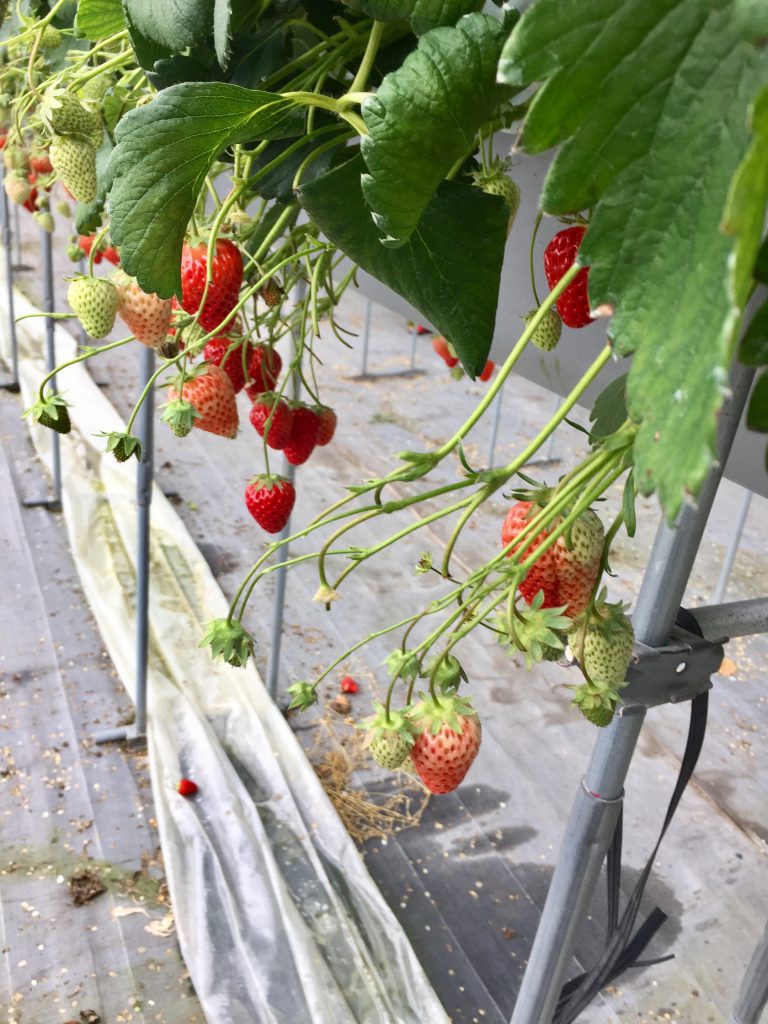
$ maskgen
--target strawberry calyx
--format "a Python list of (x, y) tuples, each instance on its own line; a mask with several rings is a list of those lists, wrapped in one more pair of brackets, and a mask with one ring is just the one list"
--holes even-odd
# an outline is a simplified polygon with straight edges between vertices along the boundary
[(528, 670), (537, 662), (553, 660), (561, 655), (565, 646), (565, 636), (573, 621), (563, 613), (568, 606), (543, 608), (545, 593), (541, 589), (534, 597), (530, 605), (522, 610), (515, 609), (511, 621), (504, 617), (498, 621), (505, 631), (499, 641), (506, 644), (523, 654)]
[(161, 414), (161, 419), (168, 424), (175, 435), (179, 437), (187, 436), (193, 428), (194, 420), (202, 414), (188, 401), (180, 397), (166, 403)]
[(462, 681), (468, 682), (468, 678), (458, 659), (452, 654), (437, 655), (427, 664), (424, 676), (430, 678), (432, 685), (441, 693), (456, 693)]
[(287, 688), (290, 695), (291, 693), (291, 701), (289, 705), (289, 709), (297, 709), (301, 711), (305, 711), (317, 702), (317, 689), (316, 685), (305, 681), (298, 681)]
[(409, 651), (404, 651), (398, 648), (391, 652), (384, 661), (390, 676), (393, 680), (399, 678), (406, 682), (409, 682), (415, 679), (420, 675), (421, 667), (419, 660), (416, 655)]
[(437, 701), (428, 694), (419, 693), (420, 701), (409, 706), (406, 710), (409, 726), (416, 736), (422, 732), (437, 735), (444, 726), (459, 734), (463, 732), (462, 718), (478, 716), (469, 699), (462, 697), (455, 693), (444, 693)]
[(374, 706), (374, 713), (356, 725), (355, 728), (368, 730), (365, 742), (366, 746), (384, 735), (400, 736), (406, 741), (409, 747), (413, 744), (414, 737), (413, 732), (409, 724), (408, 708), (397, 710), (392, 708), (388, 709), (382, 704), (377, 702)]
[(117, 462), (121, 463), (126, 462), (133, 454), (140, 463), (142, 456), (142, 448), (140, 439), (126, 431), (115, 431), (111, 432), (101, 432), (98, 436), (106, 438), (107, 442), (105, 452), (113, 455)]
[(199, 643), (200, 647), (209, 646), (213, 659), (222, 658), (226, 663), (236, 667), (244, 667), (254, 652), (254, 641), (252, 637), (245, 629), (239, 620), (234, 618), (228, 619), (213, 619), (207, 626), (207, 632)]
[(248, 480), (248, 486), (256, 486), (270, 491), (276, 487), (280, 489), (291, 482), (287, 478), (277, 474), (271, 474), (266, 473), (256, 475)]

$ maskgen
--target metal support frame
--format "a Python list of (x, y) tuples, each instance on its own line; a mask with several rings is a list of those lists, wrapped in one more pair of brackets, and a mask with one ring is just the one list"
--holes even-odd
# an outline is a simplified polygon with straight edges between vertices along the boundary
[[(132, 745), (142, 745), (146, 743), (147, 720), (147, 694), (149, 627), (150, 543), (151, 507), (154, 461), (154, 402), (151, 392), (144, 401), (137, 418), (137, 432), (142, 448), (142, 458), (138, 465), (136, 484), (137, 525), (135, 625), (136, 629), (135, 696), (135, 718), (132, 724), (96, 733), (94, 738), (97, 743), (125, 740)], [(141, 346), (139, 394), (149, 381), (155, 369), (155, 354), (153, 348)]]
[(8, 325), (11, 353), (11, 379), (0, 386), (9, 392), (16, 393), (20, 391), (18, 351), (18, 342), (15, 317), (12, 247), (9, 200), (4, 188), (5, 167), (0, 160), (0, 189), (3, 193), (0, 197), (2, 216), (2, 242), (5, 253), (6, 264), (7, 304)]
[(735, 527), (731, 534), (718, 581), (712, 595), (713, 604), (719, 604), (723, 600), (733, 568), (734, 563), (740, 544), (754, 492), (746, 490), (744, 494), (737, 518)]
[(15, 245), (16, 257), (14, 265), (14, 269), (18, 270), (25, 269), (22, 260), (20, 211), (18, 205), (14, 203), (13, 210), (14, 227), (13, 230), (13, 241)]
[[(609, 727), (599, 732), (590, 762), (570, 813), (557, 863), (518, 998), (510, 1024), (547, 1024), (551, 1021), (571, 957), (577, 927), (586, 914), (620, 813), (624, 783), (645, 716), (645, 708), (639, 703), (630, 712), (617, 716)], [(718, 420), (716, 461), (705, 482), (697, 506), (686, 506), (673, 528), (663, 522), (658, 531), (633, 616), (633, 624), (638, 642), (657, 649), (668, 643), (736, 430), (748, 397), (754, 371), (736, 363), (731, 378), (732, 393)]]
[(730, 1019), (729, 1024), (759, 1024), (763, 1011), (768, 1003), (768, 927), (767, 927), (749, 963)]
[(368, 359), (373, 302), (371, 298), (367, 299), (364, 330), (363, 335), (361, 374), (362, 378), (368, 375)]
[[(55, 431), (49, 431), (51, 447), (52, 498), (24, 500), (24, 507), (44, 507), (53, 512), (62, 511), (62, 489), (61, 466), (60, 435)], [(44, 301), (45, 312), (51, 315), (55, 312), (54, 276), (53, 263), (53, 238), (52, 233), (40, 228), (40, 238), (43, 267)], [(45, 335), (46, 367), (48, 373), (56, 367), (55, 341), (55, 319), (50, 315), (45, 319)], [(49, 380), (49, 386), (53, 394), (57, 393), (56, 376)]]
[(415, 373), (416, 364), (417, 346), (419, 334), (418, 331), (418, 325), (414, 323), (411, 333), (412, 335), (411, 357), (410, 364), (410, 371)]
[[(493, 417), (491, 427), (491, 435), (489, 445), (488, 466), (494, 466), (495, 453), (500, 425), (505, 381), (499, 390), (493, 403)], [(546, 452), (543, 456), (529, 461), (527, 466), (543, 466), (559, 463), (560, 459), (554, 456), (554, 447), (555, 431), (550, 436)], [(556, 394), (553, 414), (557, 411), (562, 403), (562, 398)]]

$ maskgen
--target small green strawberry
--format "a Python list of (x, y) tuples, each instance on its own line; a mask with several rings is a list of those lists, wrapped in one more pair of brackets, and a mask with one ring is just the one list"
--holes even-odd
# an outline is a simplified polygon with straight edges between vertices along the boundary
[(388, 655), (384, 663), (392, 679), (400, 678), (407, 683), (418, 677), (420, 673), (420, 663), (418, 659), (412, 652), (403, 650), (398, 648)]
[(84, 329), (92, 338), (99, 339), (109, 334), (114, 325), (118, 304), (118, 293), (114, 284), (106, 278), (100, 278), (79, 276), (70, 283), (67, 294), (68, 302)]
[(61, 31), (49, 24), (45, 26), (42, 33), (40, 46), (45, 50), (54, 49), (62, 43), (64, 37)]
[(214, 620), (207, 624), (207, 632), (200, 642), (199, 647), (207, 646), (211, 647), (211, 655), (214, 659), (221, 658), (227, 663), (235, 667), (245, 667), (249, 658), (253, 657), (254, 649), (254, 642), (251, 636), (236, 618)]
[(439, 691), (446, 693), (456, 692), (462, 681), (468, 681), (467, 675), (457, 658), (453, 655), (448, 655), (437, 656), (428, 663), (424, 673), (425, 677), (434, 678), (435, 685)]
[(578, 707), (584, 717), (593, 724), (599, 727), (606, 727), (612, 721), (616, 707), (620, 699), (616, 689), (604, 684), (586, 682), (574, 688), (575, 695), (572, 703)]
[(374, 707), (374, 714), (356, 727), (368, 729), (365, 742), (377, 764), (390, 770), (395, 770), (401, 767), (408, 755), (413, 744), (413, 736), (406, 717), (406, 711), (388, 710), (382, 705), (377, 703)]
[(71, 423), (68, 411), (68, 404), (60, 395), (48, 390), (42, 400), (38, 398), (32, 406), (24, 412), (25, 416), (29, 415), (33, 421), (38, 423), (61, 434), (68, 434), (71, 429)]
[[(537, 326), (531, 338), (532, 343), (541, 350), (547, 352), (552, 351), (557, 345), (560, 339), (562, 330), (562, 321), (556, 309), (550, 308)], [(524, 320), (527, 325), (538, 311), (533, 310), (525, 315)]]
[(136, 437), (127, 432), (116, 432), (102, 432), (98, 436), (107, 438), (107, 444), (105, 452), (112, 454), (118, 463), (125, 463), (132, 455), (136, 456), (137, 461), (141, 462), (142, 450), (140, 440)]
[(67, 136), (72, 135), (87, 136), (101, 126), (101, 116), (83, 106), (74, 94), (61, 89), (49, 89), (45, 94), (39, 111), (44, 124), (54, 136)]
[(624, 685), (633, 652), (634, 636), (632, 625), (625, 612), (625, 605), (620, 602), (611, 604), (605, 600), (607, 591), (603, 590), (592, 609), (584, 612), (574, 623), (568, 635), (568, 642), (589, 680), (597, 684), (603, 684), (617, 689)]
[(91, 203), (97, 196), (96, 149), (91, 141), (71, 136), (58, 136), (53, 141), (49, 150), (51, 163), (58, 176), (73, 198), (84, 203)]
[(475, 183), (486, 193), (501, 196), (507, 205), (509, 211), (508, 232), (511, 231), (520, 202), (520, 189), (516, 182), (508, 175), (509, 161), (496, 158), (491, 163), (488, 168), (477, 172), (473, 175)]

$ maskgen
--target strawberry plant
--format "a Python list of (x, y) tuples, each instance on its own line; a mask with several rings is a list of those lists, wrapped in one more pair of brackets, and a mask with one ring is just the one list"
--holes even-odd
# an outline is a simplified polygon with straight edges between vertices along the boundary
[[(482, 627), (530, 664), (572, 651), (584, 675), (573, 702), (596, 725), (608, 724), (618, 704), (632, 635), (623, 609), (600, 596), (611, 545), (619, 530), (634, 533), (634, 496), (655, 494), (670, 522), (699, 490), (712, 463), (715, 427), (734, 360), (768, 365), (768, 306), (755, 313), (739, 349), (741, 318), (757, 283), (768, 283), (768, 245), (763, 237), (768, 191), (768, 25), (762, 6), (743, 0), (536, 1), (522, 16), (511, 10), (480, 14), (474, 1), (364, 0), (302, 3), (114, 0), (22, 2), (3, 25), (0, 118), (10, 197), (49, 217), (48, 189), (57, 179), (75, 201), (72, 253), (88, 255), (88, 273), (70, 283), (70, 306), (93, 338), (106, 337), (118, 311), (132, 336), (82, 351), (75, 362), (135, 341), (155, 347), (160, 364), (138, 405), (158, 386), (171, 386), (162, 418), (180, 439), (196, 427), (229, 438), (238, 431), (237, 390), (247, 394), (265, 465), (246, 490), (247, 509), (270, 534), (282, 530), (302, 492), (269, 468), (276, 449), (298, 467), (331, 441), (338, 425), (314, 378), (321, 350), (345, 339), (335, 311), (358, 266), (400, 294), (434, 327), (437, 355), (488, 385), (465, 423), (454, 423), (434, 450), (399, 452), (390, 472), (351, 487), (293, 538), (320, 537), (316, 552), (319, 602), (331, 608), (351, 573), (430, 523), (450, 518), (455, 526), (438, 563), (425, 554), (417, 571), (438, 573), (447, 586), (439, 598), (373, 635), (397, 634), (386, 697), (370, 726), (372, 756), (388, 768), (409, 759), (428, 784), (444, 789), (457, 786), (478, 750), (480, 731), (457, 652), (468, 633)], [(504, 466), (471, 466), (464, 447), (530, 344), (546, 359), (558, 343), (579, 345), (578, 327), (604, 321), (607, 343), (552, 416)], [(527, 465), (614, 358), (629, 366), (597, 399), (581, 457), (548, 487), (524, 493)], [(488, 357), (494, 333), (506, 245), (530, 250), (534, 309), (517, 312), (522, 329), (497, 369)], [(246, 625), (249, 596), (275, 565), (281, 541), (270, 542), (243, 581), (225, 618), (210, 625), (207, 640), (214, 655), (242, 665), (254, 651)], [(470, 568), (457, 577), (453, 555), (467, 525), (486, 502), (505, 494), (515, 500), (502, 524), (502, 546), (485, 562), (469, 553)], [(522, 237), (515, 218), (521, 199), (515, 168), (531, 154), (553, 153), (540, 195), (534, 238)], [(69, 428), (68, 405), (46, 391), (48, 375), (29, 414), (56, 430)], [(763, 371), (751, 399), (749, 424), (768, 433), (768, 371)], [(109, 433), (106, 448), (120, 458), (142, 455), (132, 429), (138, 404), (122, 432)], [(349, 654), (343, 651), (319, 677), (289, 687), (295, 707), (310, 707), (320, 684)], [(355, 542), (355, 529), (378, 518), (393, 530), (366, 548)], [(602, 523), (595, 503), (621, 488), (621, 512)], [(92, 274), (102, 257), (122, 264), (117, 284)], [(542, 268), (533, 266), (533, 240), (540, 229), (549, 239)], [(537, 294), (536, 275), (546, 274), (548, 294)], [(51, 165), (30, 161), (47, 150)], [(444, 481), (453, 458), (461, 470)]]

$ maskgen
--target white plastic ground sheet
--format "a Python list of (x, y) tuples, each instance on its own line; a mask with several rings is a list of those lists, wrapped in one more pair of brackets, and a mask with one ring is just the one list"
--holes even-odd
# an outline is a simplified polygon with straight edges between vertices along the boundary
[[(448, 1019), (398, 923), (381, 896), (282, 714), (268, 697), (257, 672), (216, 663), (197, 645), (208, 620), (226, 614), (226, 601), (187, 530), (157, 487), (153, 488), (150, 598), (149, 745), (155, 806), (180, 943), (196, 991), (210, 1024), (447, 1024)], [(103, 430), (122, 429), (124, 423), (81, 364), (62, 372), (57, 384), (72, 402), (73, 433), (61, 439), (63, 501), (70, 541), (84, 587), (110, 655), (123, 682), (131, 692), (134, 668), (135, 461), (121, 466), (102, 452), (105, 440), (94, 436)], [(44, 372), (44, 319), (32, 319), (18, 324), (20, 368), (24, 407), (30, 404)], [(57, 363), (77, 354), (73, 338), (60, 327), (56, 333)], [(183, 775), (199, 781), (201, 791), (190, 801), (176, 794), (176, 784)], [(50, 460), (50, 432), (32, 425), (32, 437), (42, 459)], [(7, 311), (2, 309), (0, 327), (4, 360), (10, 365)], [(35, 310), (16, 292), (17, 317)], [(126, 360), (140, 358), (137, 344), (123, 349)]]

